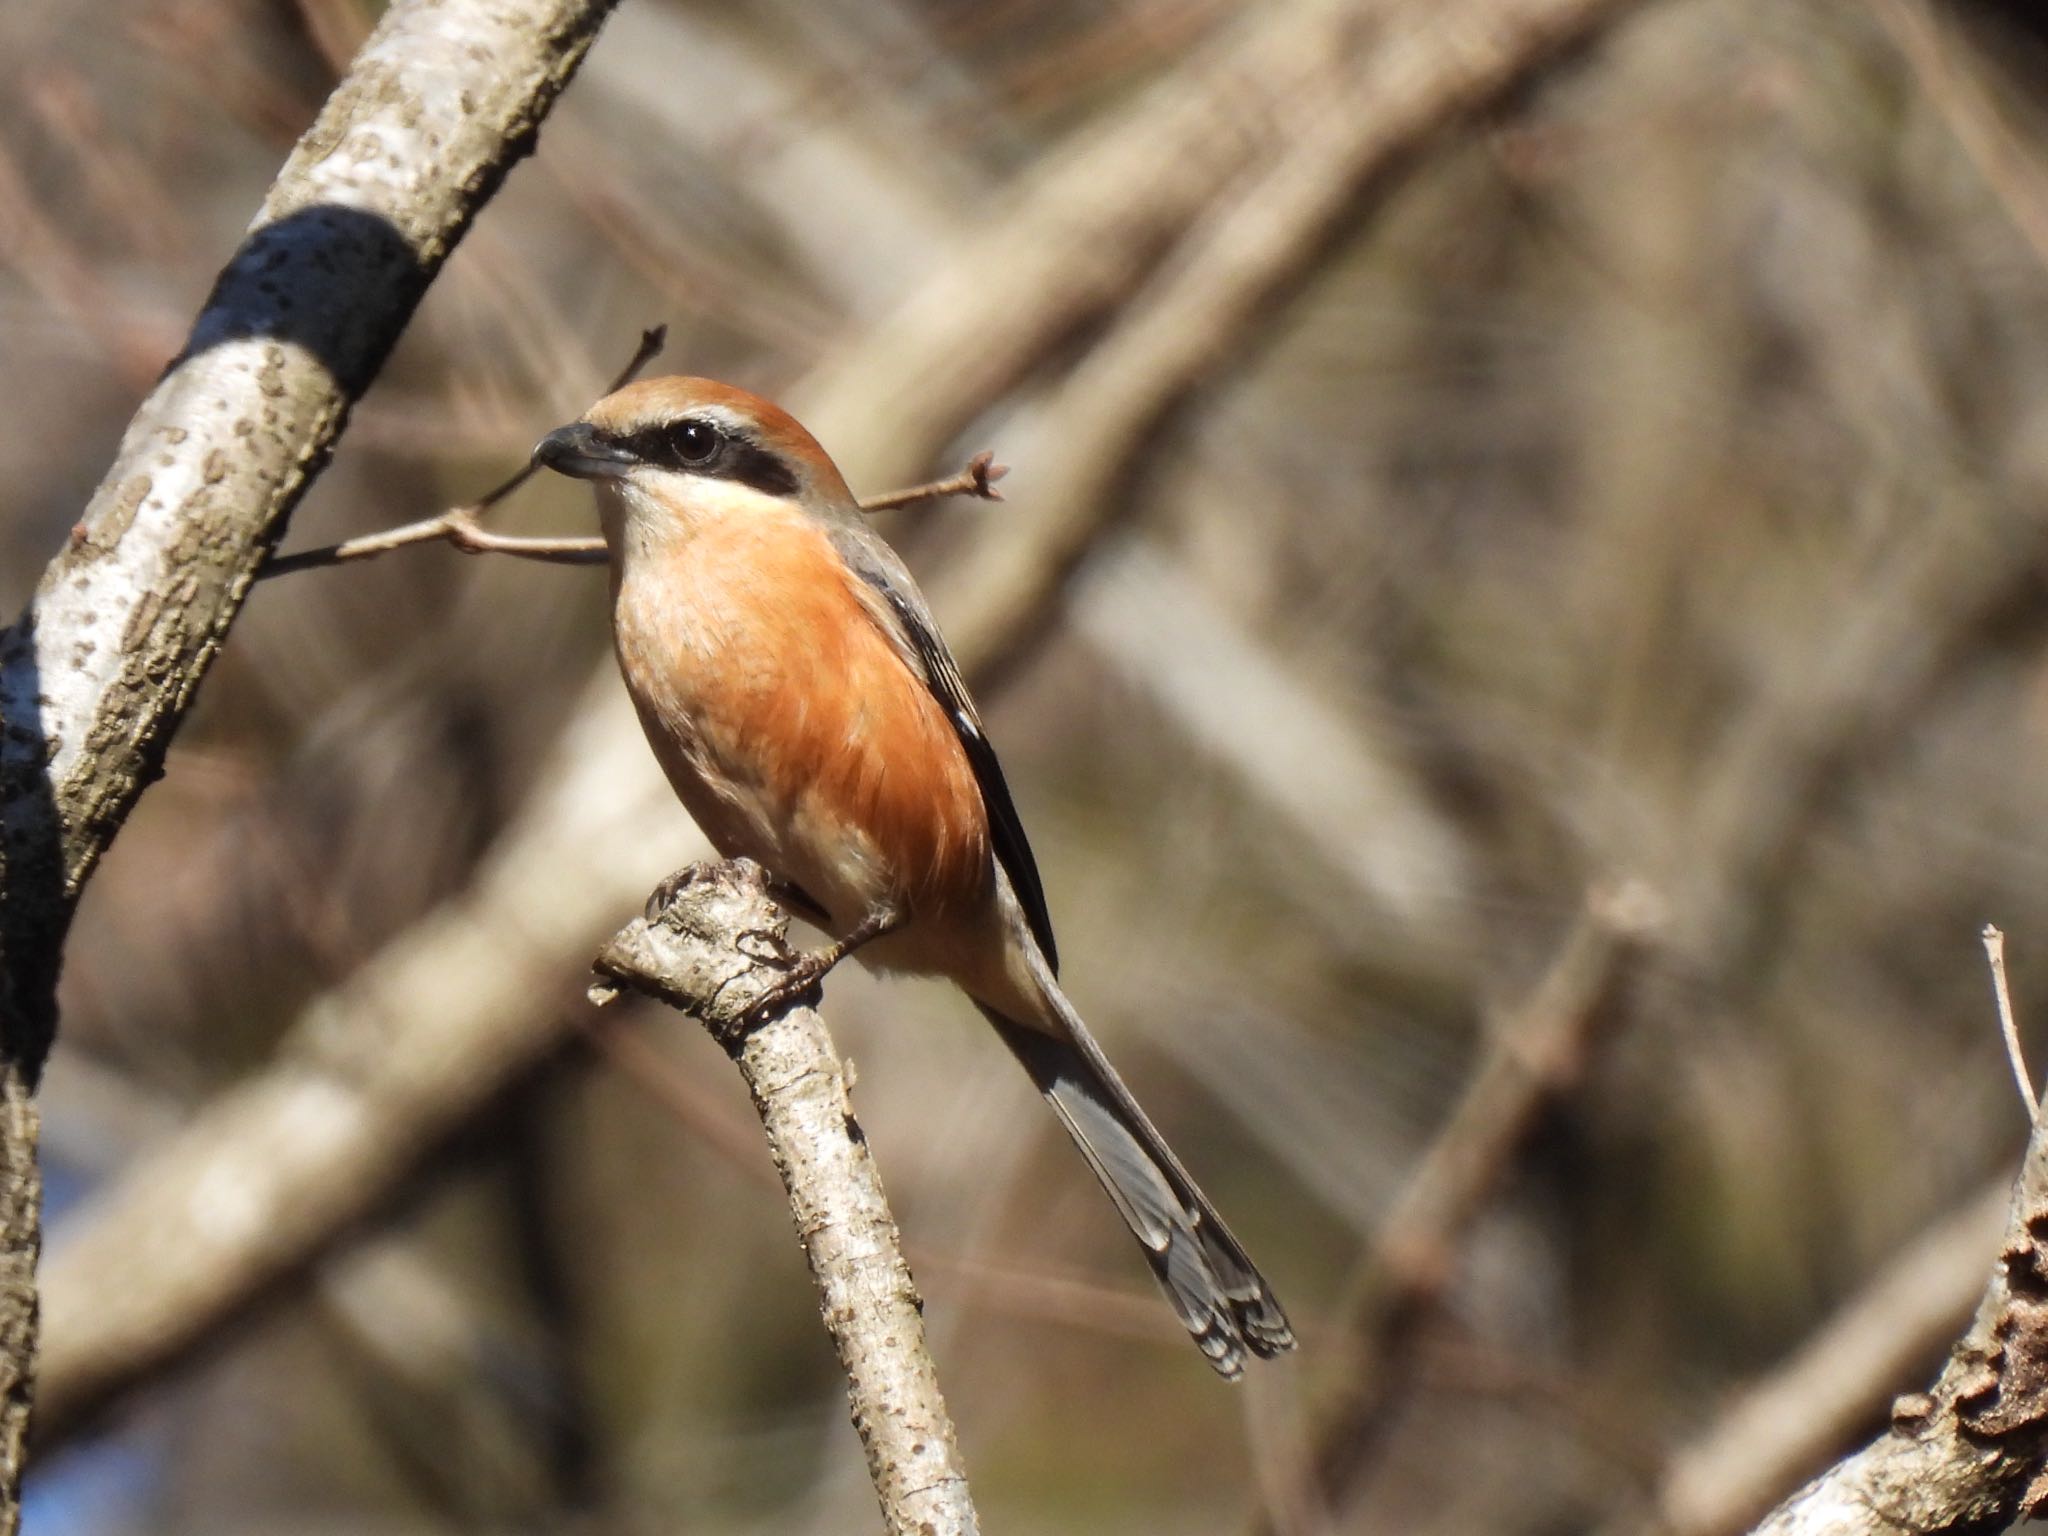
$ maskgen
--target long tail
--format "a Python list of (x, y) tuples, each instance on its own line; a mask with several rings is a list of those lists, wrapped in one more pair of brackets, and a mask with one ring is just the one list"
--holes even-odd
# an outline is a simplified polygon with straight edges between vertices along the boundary
[(981, 1009), (1025, 1068), (1081, 1150), (1137, 1240), (1175, 1310), (1212, 1366), (1227, 1379), (1241, 1376), (1245, 1351), (1268, 1358), (1295, 1346), (1288, 1319), (1268, 1284), (1119, 1077), (1053, 980), (1041, 974), (1041, 986), (1068, 1039), (1011, 1020), (984, 1005)]

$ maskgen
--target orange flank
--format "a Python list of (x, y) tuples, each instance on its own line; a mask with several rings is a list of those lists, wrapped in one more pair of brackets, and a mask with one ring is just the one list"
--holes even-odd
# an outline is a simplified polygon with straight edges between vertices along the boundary
[[(722, 853), (752, 856), (790, 875), (847, 927), (865, 914), (839, 909), (845, 888), (863, 883), (849, 871), (805, 868), (803, 825), (857, 829), (869, 845), (869, 867), (890, 872), (895, 890), (917, 912), (967, 908), (985, 899), (991, 873), (988, 819), (974, 771), (938, 702), (896, 651), (850, 584), (859, 580), (838, 556), (820, 525), (797, 510), (756, 504), (708, 519), (652, 556), (645, 582), (628, 578), (618, 595), (617, 636), (627, 678), (650, 680), (652, 697), (635, 696), (663, 763), (679, 793)], [(749, 797), (758, 810), (742, 819), (733, 802)]]

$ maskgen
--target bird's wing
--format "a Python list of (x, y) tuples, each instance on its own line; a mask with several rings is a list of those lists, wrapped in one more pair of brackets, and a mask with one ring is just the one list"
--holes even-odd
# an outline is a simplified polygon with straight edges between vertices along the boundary
[(899, 558), (864, 522), (835, 523), (830, 532), (836, 549), (874, 599), (863, 605), (938, 701), (964, 750), (982, 794), (996, 855), (1022, 906), (1029, 929), (1050, 966), (1057, 972), (1058, 959), (1048, 910), (1037, 866), (997, 757), (955, 662), (918, 588)]

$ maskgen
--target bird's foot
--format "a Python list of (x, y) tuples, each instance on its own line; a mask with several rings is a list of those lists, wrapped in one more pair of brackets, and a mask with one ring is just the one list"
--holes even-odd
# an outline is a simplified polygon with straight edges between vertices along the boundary
[[(850, 954), (901, 925), (906, 915), (902, 906), (888, 904), (875, 906), (850, 933), (814, 952), (795, 952), (779, 935), (772, 936), (774, 953), (760, 954), (750, 950), (749, 954), (782, 970), (783, 974), (748, 1010), (748, 1023), (756, 1023), (814, 990), (829, 971)], [(758, 941), (762, 935), (747, 935)]]
[[(797, 952), (778, 940), (775, 954), (755, 953), (752, 957), (777, 967), (783, 974), (747, 1008), (744, 1023), (751, 1027), (816, 991), (825, 975), (843, 958), (843, 947), (835, 944), (816, 952)], [(760, 940), (765, 935), (749, 934), (745, 938)]]

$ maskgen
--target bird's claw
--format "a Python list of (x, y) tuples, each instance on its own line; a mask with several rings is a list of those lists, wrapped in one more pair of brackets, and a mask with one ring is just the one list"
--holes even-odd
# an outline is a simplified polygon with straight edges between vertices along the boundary
[(756, 1024), (814, 990), (836, 961), (837, 955), (795, 952), (777, 937), (776, 943), (781, 953), (772, 957), (754, 956), (780, 968), (783, 974), (748, 1007), (745, 1018), (749, 1025)]
[(782, 932), (774, 928), (752, 928), (739, 931), (734, 940), (734, 946), (746, 959), (786, 971), (798, 964), (803, 957), (800, 951), (791, 946)]

